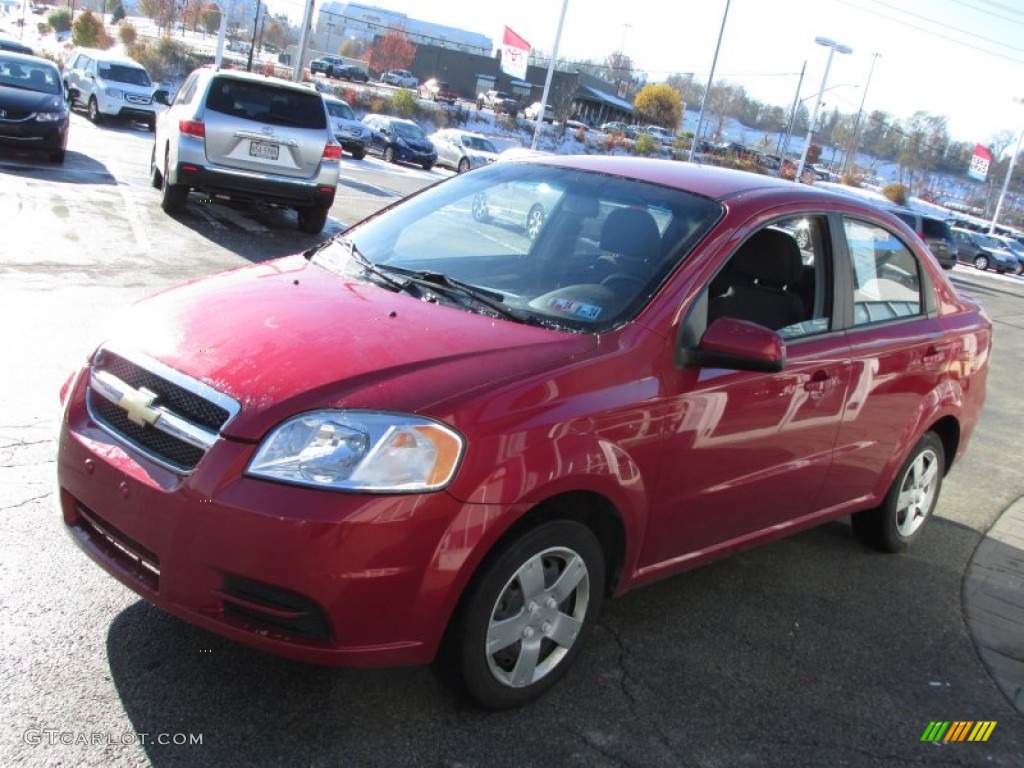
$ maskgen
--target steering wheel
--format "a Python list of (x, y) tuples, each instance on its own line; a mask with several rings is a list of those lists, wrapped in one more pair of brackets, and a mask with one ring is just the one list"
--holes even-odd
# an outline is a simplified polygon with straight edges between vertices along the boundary
[(635, 294), (641, 290), (646, 284), (645, 280), (629, 273), (621, 272), (613, 273), (601, 280), (601, 284), (613, 290), (617, 293), (624, 294), (628, 293)]

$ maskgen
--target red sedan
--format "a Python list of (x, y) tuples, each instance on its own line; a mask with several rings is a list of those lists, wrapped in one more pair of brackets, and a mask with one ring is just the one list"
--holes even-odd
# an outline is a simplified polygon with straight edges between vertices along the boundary
[[(545, 156), (498, 163), (432, 186), (304, 254), (200, 280), (137, 304), (134, 317), (65, 384), (59, 451), (60, 504), (71, 536), (100, 566), (165, 611), (237, 641), (292, 658), (337, 666), (429, 663), (446, 641), (469, 693), (488, 708), (522, 705), (563, 676), (594, 624), (604, 598), (840, 516), (852, 515), (854, 532), (869, 546), (895, 553), (919, 538), (936, 506), (943, 478), (967, 446), (983, 404), (991, 341), (991, 322), (977, 303), (958, 294), (913, 232), (895, 217), (854, 200), (763, 176), (659, 160)], [(547, 216), (534, 234), (519, 222), (480, 215), (473, 201), (512, 192), (543, 196)]]

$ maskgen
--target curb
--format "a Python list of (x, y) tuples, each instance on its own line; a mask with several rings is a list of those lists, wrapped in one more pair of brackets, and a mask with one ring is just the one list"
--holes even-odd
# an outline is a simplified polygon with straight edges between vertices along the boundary
[(1020, 498), (1005, 510), (978, 544), (965, 573), (962, 596), (967, 626), (979, 656), (997, 685), (1017, 710), (1024, 715), (1024, 498)]

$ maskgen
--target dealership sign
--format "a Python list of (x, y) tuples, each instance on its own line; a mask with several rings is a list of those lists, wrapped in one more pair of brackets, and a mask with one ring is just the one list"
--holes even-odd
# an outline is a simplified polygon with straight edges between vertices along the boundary
[(992, 158), (992, 155), (986, 148), (979, 144), (975, 147), (968, 172), (969, 176), (980, 181), (985, 181)]

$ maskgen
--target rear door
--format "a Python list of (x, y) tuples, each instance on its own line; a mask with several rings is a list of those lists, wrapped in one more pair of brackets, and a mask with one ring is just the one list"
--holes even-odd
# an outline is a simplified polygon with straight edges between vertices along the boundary
[(329, 134), (326, 109), (320, 94), (313, 90), (280, 87), (269, 81), (265, 83), (217, 76), (211, 82), (203, 116), (206, 133), (206, 154), (209, 162), (224, 167), (312, 180), (318, 173)]

